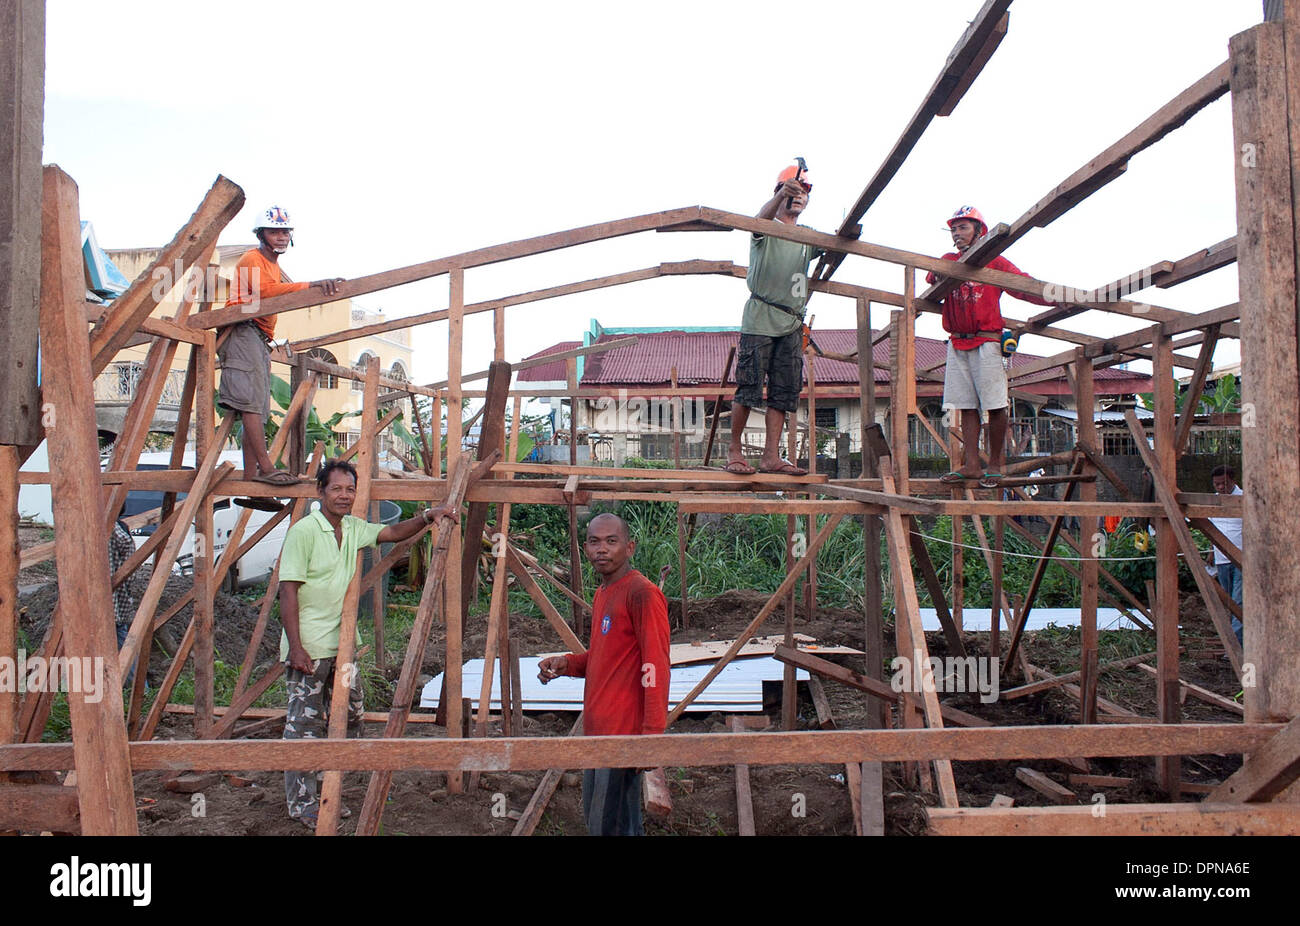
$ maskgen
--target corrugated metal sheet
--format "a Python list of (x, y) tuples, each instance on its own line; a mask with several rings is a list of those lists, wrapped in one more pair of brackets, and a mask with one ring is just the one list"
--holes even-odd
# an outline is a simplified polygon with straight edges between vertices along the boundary
[[(723, 669), (698, 698), (687, 707), (686, 712), (758, 712), (762, 710), (763, 681), (781, 681), (785, 665), (769, 656), (735, 659)], [(524, 711), (582, 711), (585, 680), (578, 678), (558, 678), (543, 686), (537, 678), (539, 657), (520, 658), (520, 668)], [(674, 707), (707, 673), (714, 663), (675, 666), (672, 670), (669, 691), (669, 708)], [(484, 659), (475, 659), (464, 664), (462, 672), (462, 698), (471, 698), (476, 708), (481, 690)], [(422, 689), (421, 708), (437, 708), (442, 683), (441, 672)], [(499, 673), (494, 672), (490, 708), (500, 710)], [(807, 680), (808, 673), (797, 669), (796, 680)]]
[[(564, 381), (567, 377), (567, 361), (559, 360), (552, 363), (541, 365), (520, 371), (517, 379), (522, 382), (545, 382)], [(528, 356), (524, 360), (530, 360), (556, 353), (581, 347), (582, 341), (564, 341)]]
[[(1059, 627), (1078, 627), (1081, 621), (1080, 610), (1076, 608), (1035, 608), (1029, 614), (1025, 630), (1039, 630), (1051, 625)], [(1124, 616), (1119, 610), (1112, 608), (1097, 608), (1097, 624), (1100, 629), (1139, 629), (1137, 625)], [(965, 607), (963, 611), (963, 630), (968, 631), (990, 631), (991, 609)], [(939, 631), (941, 627), (936, 610), (932, 608), (920, 608), (924, 631)]]

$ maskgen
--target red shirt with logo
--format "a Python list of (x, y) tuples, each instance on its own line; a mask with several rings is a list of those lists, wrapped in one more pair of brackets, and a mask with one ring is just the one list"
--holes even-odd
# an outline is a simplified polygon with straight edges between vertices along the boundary
[[(1000, 297), (1004, 290), (992, 284), (964, 281), (943, 301), (942, 320), (943, 328), (950, 333), (972, 333), (980, 331), (996, 331), (1001, 333), (1003, 321), (1000, 311)], [(1003, 256), (997, 256), (985, 268), (1012, 273), (1026, 277), (1030, 277)], [(958, 350), (972, 350), (987, 341), (998, 340), (991, 337), (967, 338), (952, 337), (953, 347)], [(1038, 305), (1049, 306), (1055, 304), (1028, 294), (1009, 292), (1013, 297)], [(951, 252), (943, 255), (943, 259), (957, 261), (961, 254)], [(939, 276), (932, 271), (926, 275), (927, 284), (936, 282)]]
[(667, 606), (664, 594), (639, 571), (633, 570), (609, 586), (602, 584), (594, 594), (591, 641), (585, 654), (567, 654), (567, 675), (585, 678), (583, 727), (586, 735), (634, 735), (663, 733), (666, 727), (670, 669)]

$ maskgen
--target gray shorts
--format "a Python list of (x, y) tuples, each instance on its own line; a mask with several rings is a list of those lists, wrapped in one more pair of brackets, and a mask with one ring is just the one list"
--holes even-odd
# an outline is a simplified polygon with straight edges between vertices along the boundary
[(1006, 408), (1008, 404), (1007, 378), (999, 341), (987, 341), (970, 350), (956, 350), (949, 340), (947, 347), (943, 400), (943, 407), (955, 409), (979, 409), (985, 412)]
[(218, 353), (222, 370), (218, 401), (222, 407), (241, 412), (257, 412), (264, 420), (269, 416), (270, 393), (270, 351), (257, 326), (251, 323), (241, 323), (234, 326)]

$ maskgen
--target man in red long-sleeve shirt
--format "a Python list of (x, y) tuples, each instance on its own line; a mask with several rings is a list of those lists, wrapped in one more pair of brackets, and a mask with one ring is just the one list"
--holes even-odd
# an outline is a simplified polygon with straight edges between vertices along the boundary
[[(964, 455), (962, 467), (941, 477), (941, 483), (959, 484), (968, 479), (978, 479), (981, 487), (992, 488), (1000, 483), (1008, 421), (1008, 388), (1001, 350), (1003, 320), (1000, 311), (1001, 288), (993, 285), (966, 281), (943, 300), (942, 325), (950, 335), (945, 372), (943, 409), (960, 410)], [(947, 222), (956, 251), (942, 255), (944, 259), (956, 261), (988, 230), (979, 209), (962, 205)], [(980, 466), (978, 450), (981, 408), (989, 417), (989, 468), (986, 473)], [(1006, 258), (997, 256), (986, 267), (1028, 277)], [(1054, 304), (1026, 294), (1012, 292), (1013, 297), (1044, 306)], [(927, 274), (927, 282), (934, 283), (939, 277), (933, 271)]]
[[(603, 582), (594, 594), (591, 643), (587, 652), (544, 658), (539, 664), (539, 678), (544, 684), (561, 675), (585, 678), (583, 725), (585, 736), (659, 734), (666, 729), (670, 669), (667, 601), (659, 588), (629, 564), (636, 547), (623, 518), (607, 513), (595, 516), (588, 524), (585, 553)], [(583, 776), (583, 810), (590, 835), (642, 835), (642, 768), (586, 769)]]

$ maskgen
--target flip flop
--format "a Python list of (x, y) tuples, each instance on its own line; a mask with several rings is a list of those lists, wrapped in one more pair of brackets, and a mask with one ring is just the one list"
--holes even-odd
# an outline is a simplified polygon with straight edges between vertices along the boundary
[(792, 476), (802, 476), (807, 475), (807, 470), (801, 468), (792, 463), (782, 461), (780, 466), (772, 468), (760, 468), (760, 472), (767, 474), (774, 474)]
[(1003, 477), (1001, 473), (995, 473), (989, 472), (982, 475), (979, 479), (979, 486), (983, 488), (996, 488), (1000, 486)]
[(724, 469), (726, 473), (742, 476), (754, 475), (757, 471), (755, 468), (742, 461), (734, 461), (728, 463)]
[(258, 482), (275, 486), (284, 486), (297, 485), (299, 478), (285, 470), (276, 470), (269, 473), (264, 473), (254, 477), (251, 481)]
[(950, 485), (962, 484), (969, 478), (964, 474), (958, 471), (950, 471), (938, 479), (941, 484)]
[(246, 508), (270, 512), (277, 512), (283, 509), (285, 505), (273, 499), (267, 498), (237, 498), (233, 500), (236, 505)]

